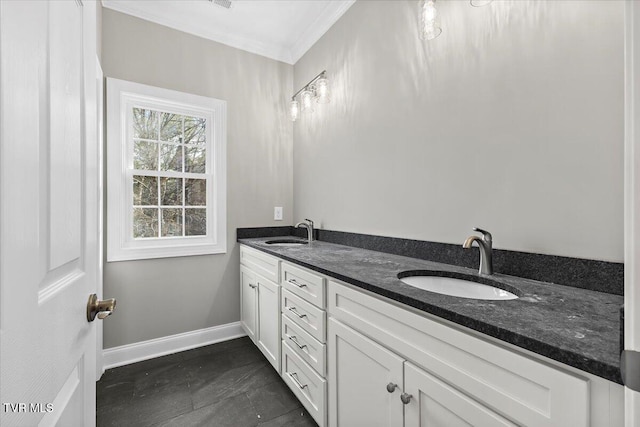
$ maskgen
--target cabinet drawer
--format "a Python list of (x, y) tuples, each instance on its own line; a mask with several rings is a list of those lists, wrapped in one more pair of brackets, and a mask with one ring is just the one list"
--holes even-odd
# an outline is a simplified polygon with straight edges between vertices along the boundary
[(324, 286), (325, 279), (319, 275), (284, 262), (282, 264), (282, 285), (291, 292), (322, 309), (325, 309)]
[(322, 378), (312, 369), (284, 342), (282, 345), (282, 376), (284, 380), (301, 402), (320, 427), (326, 426), (326, 380)]
[(589, 427), (590, 384), (588, 379), (548, 365), (434, 320), (354, 289), (348, 286), (331, 281), (328, 286), (328, 305), (329, 315), (356, 329), (470, 396), (477, 401), (519, 425), (549, 427)]
[(299, 297), (286, 290), (282, 290), (282, 314), (291, 320), (316, 339), (322, 343), (325, 343), (325, 312), (321, 310)]
[(325, 365), (326, 345), (319, 342), (286, 316), (282, 316), (282, 340), (288, 344), (292, 350), (312, 367), (320, 376), (325, 377)]
[(241, 244), (240, 249), (240, 262), (255, 272), (267, 279), (275, 283), (279, 283), (279, 274), (280, 260), (277, 258)]

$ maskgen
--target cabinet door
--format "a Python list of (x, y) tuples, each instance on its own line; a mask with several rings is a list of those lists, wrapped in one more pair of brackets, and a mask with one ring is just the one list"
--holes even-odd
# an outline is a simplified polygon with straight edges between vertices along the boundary
[(517, 426), (506, 419), (447, 384), (408, 362), (405, 362), (405, 394), (412, 395), (405, 407), (405, 427), (466, 427), (471, 426), (478, 427)]
[(257, 290), (258, 286), (255, 274), (243, 266), (240, 267), (241, 291), (241, 324), (244, 330), (255, 344), (258, 336), (257, 312)]
[(280, 372), (280, 291), (281, 287), (268, 280), (259, 277), (257, 278), (258, 290), (258, 320), (259, 330), (257, 344), (259, 348), (265, 356), (278, 372)]
[[(403, 423), (403, 405), (400, 399), (403, 387), (403, 359), (348, 327), (330, 318), (329, 323), (328, 344), (329, 354), (328, 358), (329, 386), (329, 425), (333, 427), (352, 427), (357, 426), (378, 427), (401, 427)], [(387, 390), (388, 384), (391, 392)]]

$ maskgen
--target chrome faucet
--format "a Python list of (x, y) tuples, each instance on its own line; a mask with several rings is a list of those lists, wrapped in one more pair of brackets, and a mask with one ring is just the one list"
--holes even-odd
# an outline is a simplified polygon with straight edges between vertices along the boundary
[(463, 244), (463, 248), (467, 249), (471, 248), (474, 241), (477, 243), (480, 253), (480, 260), (479, 273), (485, 275), (493, 275), (492, 248), (492, 235), (487, 231), (477, 228), (473, 228), (473, 230), (482, 233), (482, 237), (474, 235), (467, 238)]
[(295, 225), (296, 228), (303, 227), (307, 228), (308, 238), (308, 243), (312, 243), (313, 239), (314, 223), (313, 221), (309, 219), (305, 219), (304, 221), (300, 222)]

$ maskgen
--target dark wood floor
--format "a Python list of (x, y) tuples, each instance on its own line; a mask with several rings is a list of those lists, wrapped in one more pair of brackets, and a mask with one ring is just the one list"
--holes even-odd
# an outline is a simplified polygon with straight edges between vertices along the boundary
[(274, 427), (278, 426), (297, 427), (318, 427), (273, 368), (249, 339), (245, 337), (108, 370), (97, 384), (97, 426), (157, 426)]

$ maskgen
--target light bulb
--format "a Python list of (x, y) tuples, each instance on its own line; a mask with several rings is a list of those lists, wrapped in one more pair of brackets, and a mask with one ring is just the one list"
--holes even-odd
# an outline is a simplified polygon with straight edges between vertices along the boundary
[(421, 39), (426, 40), (430, 40), (434, 39), (440, 35), (442, 31), (438, 17), (438, 13), (435, 4), (435, 0), (420, 0), (420, 9), (419, 34)]
[(326, 77), (322, 76), (321, 78), (316, 81), (316, 93), (317, 97), (316, 99), (317, 103), (322, 104), (326, 104), (330, 102), (330, 92), (328, 80)]
[(314, 93), (311, 87), (307, 87), (301, 94), (301, 108), (303, 112), (307, 113), (311, 113), (314, 111), (313, 108), (313, 102)]
[(470, 2), (471, 6), (478, 7), (479, 7), (485, 6), (489, 4), (494, 0), (470, 0)]
[(437, 8), (436, 10), (434, 1), (425, 1), (424, 3), (423, 10), (424, 18), (423, 18), (425, 22), (433, 22), (436, 20), (437, 16)]
[(300, 113), (299, 106), (299, 102), (294, 99), (293, 99), (290, 104), (290, 117), (291, 121), (295, 122), (299, 117), (299, 111)]

